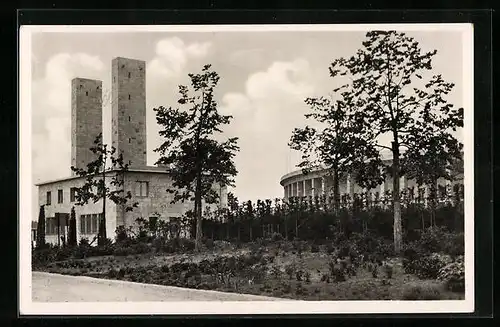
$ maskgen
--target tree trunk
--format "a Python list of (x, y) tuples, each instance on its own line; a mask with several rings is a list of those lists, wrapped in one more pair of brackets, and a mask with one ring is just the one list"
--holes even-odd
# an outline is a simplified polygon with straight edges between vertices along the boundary
[(201, 173), (198, 173), (196, 184), (195, 201), (195, 209), (196, 229), (195, 248), (196, 252), (201, 250), (202, 240), (202, 214), (201, 191), (202, 186), (201, 179)]
[(394, 247), (396, 254), (400, 255), (402, 246), (402, 229), (401, 214), (400, 191), (400, 180), (399, 171), (400, 167), (399, 158), (399, 145), (396, 141), (392, 143), (393, 161), (392, 169), (393, 175), (393, 197), (394, 219), (393, 231), (394, 233)]
[(56, 214), (57, 220), (57, 231), (58, 247), (60, 247), (60, 216)]
[(98, 246), (99, 246), (103, 245), (107, 237), (106, 232), (106, 201), (107, 195), (106, 193), (105, 170), (103, 167), (102, 182), (103, 186), (102, 209), (102, 216), (99, 220), (98, 240)]

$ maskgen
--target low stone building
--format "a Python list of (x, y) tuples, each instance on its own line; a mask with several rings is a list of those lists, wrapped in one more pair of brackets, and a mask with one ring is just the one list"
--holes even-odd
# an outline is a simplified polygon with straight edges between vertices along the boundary
[[(191, 201), (171, 204), (174, 195), (168, 192), (173, 183), (167, 167), (146, 166), (146, 96), (145, 87), (146, 67), (144, 61), (118, 57), (112, 60), (112, 145), (123, 158), (125, 164), (129, 165), (128, 171), (122, 172), (113, 171), (107, 172), (106, 184), (111, 187), (112, 176), (118, 174), (123, 181), (124, 193), (131, 192), (132, 197), (127, 204), (135, 203), (139, 204), (132, 212), (126, 212), (124, 205), (117, 205), (108, 199), (105, 208), (107, 238), (113, 238), (118, 226), (134, 226), (137, 218), (147, 219), (158, 215), (160, 219), (167, 220), (177, 219), (194, 207)], [(98, 232), (98, 223), (103, 211), (102, 200), (82, 206), (76, 206), (76, 189), (84, 185), (85, 179), (73, 173), (70, 177), (38, 183), (38, 204), (44, 206), (46, 221), (46, 242), (56, 244), (67, 239), (68, 226), (68, 218), (74, 206), (77, 222), (77, 239), (86, 238), (93, 240)], [(85, 168), (88, 163), (97, 159), (90, 150), (97, 136), (102, 133), (102, 81), (81, 78), (74, 78), (71, 84), (72, 99), (71, 104), (71, 164), (78, 168)], [(219, 195), (219, 202), (210, 205), (211, 209), (225, 206), (227, 202), (227, 189), (214, 184), (214, 189)]]
[[(173, 195), (166, 190), (172, 187), (172, 180), (167, 170), (162, 167), (144, 167), (142, 168), (131, 168), (127, 171), (118, 173), (123, 180), (122, 188), (125, 192), (131, 192), (132, 197), (127, 204), (138, 203), (138, 207), (126, 213), (125, 206), (114, 204), (110, 199), (106, 200), (106, 229), (107, 237), (113, 238), (117, 227), (122, 226), (127, 227), (136, 225), (135, 220), (139, 218), (148, 219), (158, 214), (160, 219), (167, 221), (179, 218), (189, 210), (193, 210), (193, 203), (189, 201), (184, 203), (180, 202), (172, 204)], [(37, 185), (39, 189), (39, 204), (44, 205), (46, 221), (46, 241), (53, 244), (61, 242), (60, 238), (67, 235), (67, 223), (63, 218), (58, 224), (55, 213), (69, 214), (74, 206), (77, 222), (77, 239), (84, 238), (92, 239), (98, 234), (98, 222), (103, 210), (102, 200), (82, 206), (75, 205), (75, 188), (81, 187), (85, 183), (85, 179), (77, 176), (45, 182)], [(214, 190), (218, 192), (220, 199), (219, 203), (208, 205), (203, 203), (204, 207), (208, 206), (213, 210), (220, 206), (226, 206), (227, 191), (225, 187), (214, 186)], [(107, 180), (108, 188), (111, 178), (118, 172), (109, 172)]]

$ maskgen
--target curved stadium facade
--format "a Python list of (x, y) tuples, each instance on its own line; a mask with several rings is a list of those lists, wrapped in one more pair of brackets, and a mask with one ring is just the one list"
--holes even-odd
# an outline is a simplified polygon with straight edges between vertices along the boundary
[[(287, 199), (294, 197), (313, 197), (319, 195), (328, 195), (332, 193), (333, 182), (333, 178), (327, 169), (319, 167), (304, 175), (301, 169), (290, 172), (281, 177), (280, 183), (283, 187), (284, 194), (284, 198)], [(363, 188), (355, 183), (352, 177), (348, 173), (340, 175), (339, 192), (341, 196), (348, 194), (351, 196), (357, 193), (367, 192), (373, 194), (383, 194), (387, 191), (393, 191), (392, 177), (387, 175), (383, 183), (375, 188), (368, 190)], [(452, 187), (457, 184), (463, 184), (463, 173), (458, 172), (454, 174), (455, 178), (451, 181), (448, 181), (443, 178), (438, 179), (437, 184), (441, 186), (448, 185)], [(402, 176), (400, 180), (400, 189), (417, 188), (417, 184), (415, 180), (406, 178), (406, 176)], [(387, 165), (391, 165), (391, 158), (384, 161)], [(422, 186), (426, 193), (428, 192), (428, 186)]]

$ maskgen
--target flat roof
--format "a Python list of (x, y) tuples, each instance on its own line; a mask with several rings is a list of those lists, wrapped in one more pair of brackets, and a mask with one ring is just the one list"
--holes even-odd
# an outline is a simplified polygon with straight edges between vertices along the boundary
[[(166, 167), (150, 166), (145, 166), (141, 167), (131, 167), (125, 172), (136, 172), (168, 174), (169, 172)], [(65, 177), (46, 181), (36, 183), (33, 185), (38, 186), (45, 185), (63, 181), (73, 180), (81, 178), (85, 178), (84, 177), (78, 176), (67, 176), (69, 177)], [(115, 172), (119, 170), (117, 169), (113, 170), (106, 171), (109, 172)]]

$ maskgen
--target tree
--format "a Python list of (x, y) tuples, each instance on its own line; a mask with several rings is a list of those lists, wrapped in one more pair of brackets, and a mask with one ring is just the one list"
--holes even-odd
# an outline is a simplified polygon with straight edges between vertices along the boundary
[(69, 224), (68, 240), (68, 244), (70, 247), (78, 245), (77, 244), (77, 239), (76, 222), (76, 218), (75, 209), (76, 208), (72, 207), (70, 215)]
[[(341, 176), (354, 171), (358, 167), (357, 162), (362, 162), (368, 158), (373, 158), (375, 149), (364, 139), (359, 136), (364, 126), (358, 123), (358, 115), (353, 109), (354, 105), (349, 91), (343, 91), (340, 99), (335, 101), (326, 97), (308, 98), (304, 101), (310, 106), (313, 112), (305, 115), (306, 119), (312, 119), (322, 127), (315, 128), (308, 126), (304, 128), (295, 128), (289, 144), (291, 148), (302, 152), (302, 160), (298, 165), (302, 170), (304, 174), (308, 174), (313, 169), (319, 167), (325, 167), (333, 180), (332, 190), (328, 192), (333, 191), (333, 205), (334, 213), (338, 212), (340, 197), (339, 185)], [(360, 180), (365, 184), (369, 184), (373, 179), (365, 178)], [(338, 92), (347, 86), (343, 86), (333, 91)]]
[(214, 98), (214, 91), (220, 78), (216, 72), (211, 70), (211, 65), (205, 65), (200, 74), (188, 74), (191, 81), (191, 87), (179, 85), (180, 98), (178, 102), (183, 108), (162, 107), (154, 108), (157, 122), (162, 128), (158, 133), (164, 138), (164, 142), (154, 151), (160, 154), (157, 164), (167, 165), (173, 181), (173, 188), (167, 190), (174, 195), (172, 202), (194, 200), (194, 217), (196, 224), (196, 250), (201, 250), (202, 230), (202, 199), (207, 203), (216, 203), (219, 196), (213, 189), (214, 184), (218, 184), (222, 187), (235, 185), (233, 177), (238, 173), (232, 160), (238, 150), (236, 137), (230, 138), (223, 142), (219, 141), (213, 135), (217, 133), (222, 133), (221, 126), (230, 123), (232, 116), (220, 114), (217, 109), (217, 102)]
[(37, 227), (36, 244), (36, 248), (40, 249), (44, 247), (45, 247), (46, 243), (45, 236), (46, 232), (45, 231), (45, 212), (44, 205), (41, 205), (40, 207), (38, 220)]
[[(71, 170), (75, 172), (75, 174), (86, 179), (84, 185), (75, 189), (76, 206), (82, 206), (87, 204), (92, 200), (95, 204), (102, 199), (102, 214), (99, 219), (98, 238), (98, 245), (103, 245), (107, 238), (106, 231), (106, 200), (108, 199), (117, 205), (124, 205), (126, 212), (132, 211), (138, 204), (137, 202), (127, 206), (127, 203), (132, 197), (130, 191), (125, 192), (123, 186), (123, 175), (128, 169), (128, 164), (124, 164), (122, 154), (116, 155), (116, 148), (112, 146), (109, 150), (107, 144), (102, 143), (102, 134), (99, 134), (94, 141), (94, 146), (89, 149), (97, 158), (93, 161), (89, 162), (86, 169), (71, 166)], [(106, 183), (108, 177), (110, 182)], [(111, 161), (111, 165), (107, 164)]]
[[(441, 75), (432, 75), (432, 59), (438, 51), (423, 52), (414, 38), (395, 31), (371, 31), (366, 34), (366, 39), (358, 51), (348, 59), (343, 58), (335, 59), (330, 68), (330, 76), (339, 80), (350, 78), (348, 84), (352, 85), (352, 96), (358, 108), (358, 116), (366, 129), (362, 135), (368, 143), (380, 149), (389, 150), (392, 155), (391, 174), (393, 181), (392, 199), (394, 211), (394, 245), (396, 252), (400, 252), (402, 244), (401, 204), (400, 199), (400, 177), (405, 174), (405, 163), (414, 162), (422, 162), (436, 155), (440, 155), (440, 160), (451, 161), (454, 155), (453, 145), (455, 142), (451, 132), (463, 126), (463, 108), (456, 109), (445, 98), (455, 85), (445, 81)], [(429, 147), (428, 138), (433, 135), (438, 142), (432, 142), (438, 148), (429, 153), (422, 153), (422, 146)], [(379, 159), (371, 166), (374, 172), (382, 172)], [(381, 142), (383, 136), (389, 137), (391, 141), (390, 145)], [(423, 167), (418, 163), (416, 167)]]

